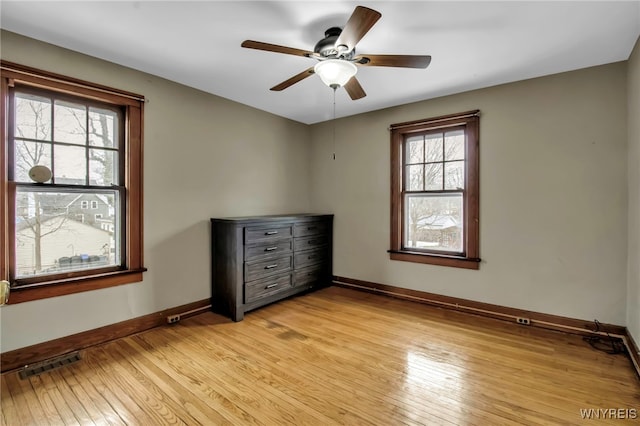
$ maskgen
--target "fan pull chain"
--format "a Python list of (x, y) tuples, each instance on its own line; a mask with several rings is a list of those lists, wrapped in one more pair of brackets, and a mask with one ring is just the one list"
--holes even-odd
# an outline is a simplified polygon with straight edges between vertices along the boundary
[(336, 156), (336, 91), (337, 87), (333, 87), (333, 159), (335, 162)]

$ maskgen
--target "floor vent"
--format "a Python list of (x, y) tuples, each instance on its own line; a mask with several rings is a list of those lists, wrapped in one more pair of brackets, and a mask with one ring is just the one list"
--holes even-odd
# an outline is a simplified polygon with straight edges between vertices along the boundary
[(75, 352), (57, 357), (27, 366), (18, 372), (21, 379), (26, 379), (33, 376), (74, 363), (81, 359), (79, 352)]

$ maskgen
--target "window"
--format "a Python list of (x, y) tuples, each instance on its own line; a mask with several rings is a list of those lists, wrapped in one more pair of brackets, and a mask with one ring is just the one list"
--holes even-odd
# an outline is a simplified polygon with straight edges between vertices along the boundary
[(101, 214), (95, 214), (94, 217), (95, 220), (98, 220), (103, 218), (103, 215)]
[(473, 269), (479, 269), (479, 162), (478, 150), (479, 128), (479, 110), (465, 113), (391, 125), (391, 207), (391, 259)]
[[(144, 270), (142, 260), (142, 111), (144, 99), (139, 96), (2, 61), (2, 147), (0, 160), (1, 208), (7, 213), (0, 224), (0, 243), (5, 254), (0, 259), (0, 278), (9, 280), (12, 286), (11, 303), (141, 281)], [(51, 178), (43, 183), (33, 183), (29, 173), (35, 165), (47, 167), (51, 172)], [(101, 222), (85, 221), (84, 209), (98, 209), (97, 199), (102, 200), (107, 218), (100, 214)]]

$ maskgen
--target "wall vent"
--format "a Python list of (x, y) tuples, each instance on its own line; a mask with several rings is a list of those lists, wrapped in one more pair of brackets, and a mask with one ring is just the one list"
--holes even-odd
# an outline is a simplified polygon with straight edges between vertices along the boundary
[(18, 372), (21, 379), (26, 379), (33, 376), (77, 362), (81, 359), (79, 352), (74, 352), (30, 365), (25, 366), (23, 369)]

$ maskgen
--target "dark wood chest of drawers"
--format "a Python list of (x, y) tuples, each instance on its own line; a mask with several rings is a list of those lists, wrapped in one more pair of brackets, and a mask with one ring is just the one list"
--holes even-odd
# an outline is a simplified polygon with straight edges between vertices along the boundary
[(332, 241), (333, 215), (298, 214), (286, 215), (233, 218), (211, 218), (212, 230), (212, 309), (216, 312), (229, 316), (235, 321), (242, 320), (245, 312), (312, 288), (330, 284), (332, 276)]

